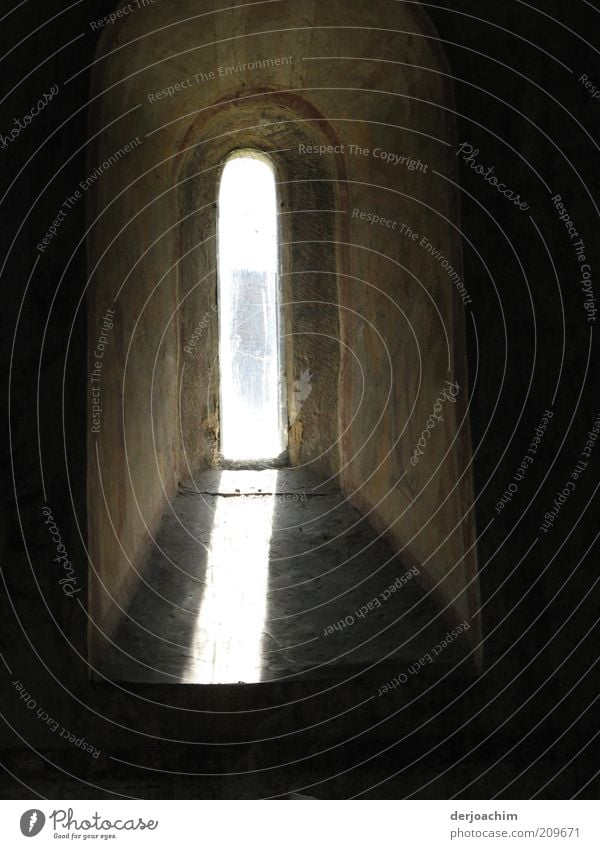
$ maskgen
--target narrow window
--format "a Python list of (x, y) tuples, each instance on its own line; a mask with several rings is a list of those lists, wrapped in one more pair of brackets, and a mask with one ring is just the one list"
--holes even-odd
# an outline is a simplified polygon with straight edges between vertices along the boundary
[(225, 459), (239, 461), (277, 458), (286, 448), (283, 412), (282, 347), (280, 343), (280, 314), (277, 198), (274, 169), (267, 157), (252, 151), (243, 151), (232, 156), (226, 162), (220, 182), (218, 229), (218, 278), (221, 453)]

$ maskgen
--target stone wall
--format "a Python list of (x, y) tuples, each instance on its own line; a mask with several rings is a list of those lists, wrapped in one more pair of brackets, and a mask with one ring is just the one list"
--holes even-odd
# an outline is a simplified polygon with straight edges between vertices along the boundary
[[(192, 365), (181, 353), (200, 316), (214, 314), (214, 206), (219, 169), (230, 150), (253, 146), (272, 154), (284, 192), (282, 215), (289, 357), (288, 396), (307, 369), (312, 390), (290, 428), (292, 461), (338, 475), (343, 490), (411, 562), (418, 563), (422, 582), (434, 593), (451, 622), (473, 619), (472, 640), (479, 646), (478, 594), (465, 343), (465, 306), (450, 272), (463, 284), (458, 195), (451, 181), (457, 170), (452, 93), (445, 64), (425, 16), (385, 2), (352, 12), (353, 27), (339, 31), (334, 24), (348, 13), (346, 4), (311, 5), (292, 13), (284, 7), (239, 6), (223, 14), (195, 17), (197, 3), (180, 4), (186, 25), (171, 26), (172, 12), (167, 6), (152, 8), (153, 35), (144, 16), (130, 15), (103, 34), (93, 80), (92, 95), (98, 97), (89, 162), (101, 162), (136, 137), (144, 142), (97, 183), (91, 206), (90, 265), (102, 262), (91, 283), (89, 325), (97, 326), (105, 306), (118, 296), (123, 349), (114, 349), (110, 385), (102, 389), (107, 408), (101, 434), (89, 434), (89, 550), (100, 574), (91, 587), (91, 615), (110, 634), (118, 607), (126, 607), (158, 520), (181, 477), (211, 456), (211, 439), (217, 438), (215, 321), (203, 336), (200, 358)], [(389, 33), (378, 47), (383, 62), (316, 61), (317, 56), (369, 55), (377, 33), (363, 28), (385, 18)], [(185, 218), (185, 276), (182, 282), (180, 216)], [(163, 26), (169, 27), (173, 60), (164, 55)], [(408, 41), (401, 33), (408, 29), (423, 34)], [(189, 195), (181, 213), (181, 188)], [(122, 523), (115, 533), (113, 512)], [(183, 420), (174, 412), (185, 405)], [(104, 467), (106, 483), (97, 479)]]

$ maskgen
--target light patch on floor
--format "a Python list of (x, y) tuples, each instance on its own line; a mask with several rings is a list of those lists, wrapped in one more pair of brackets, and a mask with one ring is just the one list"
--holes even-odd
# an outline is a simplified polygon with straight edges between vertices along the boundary
[[(270, 547), (274, 506), (274, 494), (262, 496), (258, 495), (246, 498), (222, 497), (217, 501), (208, 550), (205, 587), (193, 642), (194, 657), (184, 675), (184, 683), (226, 683), (261, 680), (262, 637), (266, 619)], [(263, 477), (263, 484), (268, 492), (274, 493), (277, 471), (267, 471)], [(222, 484), (226, 492), (230, 487), (229, 478), (235, 478), (235, 472), (223, 472), (229, 479)]]

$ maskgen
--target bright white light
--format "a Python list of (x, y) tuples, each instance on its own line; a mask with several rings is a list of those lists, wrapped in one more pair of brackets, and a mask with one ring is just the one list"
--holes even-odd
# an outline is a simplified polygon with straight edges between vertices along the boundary
[(219, 338), (221, 423), (221, 452), (226, 459), (251, 460), (276, 457), (286, 448), (282, 421), (279, 322), (277, 217), (277, 201), (274, 171), (267, 159), (248, 152), (229, 159), (224, 168), (219, 193), (218, 248)]
[[(275, 497), (259, 495), (218, 496), (209, 545), (205, 587), (194, 638), (194, 656), (183, 679), (183, 683), (217, 684), (221, 683), (260, 682), (262, 666), (262, 644), (267, 608), (269, 553)], [(269, 470), (260, 473), (263, 491), (274, 493), (276, 489), (277, 472)]]

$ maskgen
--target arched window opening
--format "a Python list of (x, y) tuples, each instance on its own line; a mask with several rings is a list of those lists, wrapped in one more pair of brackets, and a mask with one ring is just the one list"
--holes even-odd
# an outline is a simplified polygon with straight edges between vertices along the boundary
[[(90, 368), (106, 308), (114, 305), (114, 327), (103, 363), (101, 427), (88, 432), (89, 647), (92, 664), (108, 680), (233, 682), (277, 680), (321, 668), (326, 676), (350, 662), (365, 668), (405, 644), (407, 664), (425, 653), (447, 633), (440, 617), (429, 616), (432, 630), (423, 635), (412, 594), (429, 593), (450, 621), (472, 623), (464, 637), (481, 657), (480, 601), (464, 329), (469, 318), (446, 271), (416, 240), (390, 240), (390, 231), (365, 224), (368, 212), (388, 221), (412, 221), (460, 275), (462, 270), (452, 93), (444, 59), (425, 15), (394, 3), (396, 31), (420, 31), (424, 37), (390, 44), (390, 88), (439, 105), (439, 109), (416, 110), (413, 123), (380, 119), (403, 111), (405, 100), (356, 99), (352, 92), (369, 88), (374, 70), (366, 63), (328, 65), (328, 85), (304, 93), (301, 63), (267, 68), (247, 79), (227, 77), (196, 88), (184, 124), (179, 100), (163, 99), (159, 120), (178, 131), (146, 133), (144, 145), (114, 165), (87, 193), (89, 262), (88, 315)], [(92, 129), (101, 113), (104, 129), (90, 137), (90, 162), (102, 162), (128, 144), (136, 128), (119, 114), (119, 100), (104, 94), (122, 74), (117, 41), (105, 30), (93, 81)], [(141, 61), (153, 69), (150, 83), (142, 73), (129, 79), (131, 103), (173, 82), (173, 64), (164, 60), (164, 39), (143, 42)], [(331, 625), (379, 594), (415, 564), (414, 578), (384, 606), (390, 629), (376, 616), (336, 636)], [(407, 168), (392, 168), (384, 159), (347, 153), (358, 142), (361, 150), (410, 150), (452, 178), (442, 186)], [(410, 462), (432, 408), (449, 378), (461, 388), (416, 466)], [(178, 78), (197, 72), (197, 29), (182, 29), (176, 60)], [(301, 14), (297, 28), (286, 29), (289, 54), (301, 55), (309, 35)], [(338, 101), (345, 91), (358, 123), (332, 117), (332, 85)], [(254, 39), (238, 39), (236, 62), (253, 62)], [(359, 2), (344, 11), (363, 33), (366, 7)], [(222, 62), (222, 39), (204, 57), (209, 68)], [(124, 18), (118, 41), (139, 44)], [(371, 547), (372, 530), (386, 550)], [(428, 344), (442, 332), (445, 345)]]
[(277, 197), (274, 168), (267, 157), (254, 151), (239, 151), (227, 160), (220, 181), (218, 228), (218, 299), (220, 387), (220, 448), (223, 459), (235, 461), (272, 460), (279, 457), (286, 448), (286, 429), (284, 425), (283, 358), (280, 336), (280, 292)]

